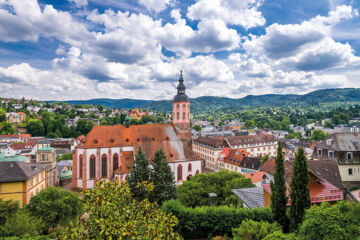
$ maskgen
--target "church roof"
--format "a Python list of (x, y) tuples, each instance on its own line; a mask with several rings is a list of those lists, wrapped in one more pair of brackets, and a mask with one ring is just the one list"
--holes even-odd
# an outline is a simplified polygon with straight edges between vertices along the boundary
[(140, 145), (149, 159), (153, 158), (155, 152), (161, 148), (162, 148), (166, 155), (169, 162), (191, 160), (199, 160), (199, 158), (192, 150), (189, 145), (180, 140), (173, 125), (165, 124), (158, 124), (154, 125), (130, 125), (128, 129), (124, 125), (108, 126), (94, 126), (87, 136), (85, 141), (77, 147), (79, 148), (120, 147), (133, 146), (135, 153), (138, 151)]

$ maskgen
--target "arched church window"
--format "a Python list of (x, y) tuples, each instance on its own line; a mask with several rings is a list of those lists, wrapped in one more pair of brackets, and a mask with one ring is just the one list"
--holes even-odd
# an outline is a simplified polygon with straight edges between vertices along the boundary
[(95, 163), (96, 159), (94, 155), (93, 154), (90, 158), (90, 178), (93, 179), (95, 178)]
[(82, 159), (82, 155), (80, 155), (79, 158), (79, 177), (82, 178), (82, 166), (83, 164)]
[(101, 170), (102, 174), (102, 178), (106, 178), (107, 176), (107, 157), (104, 153), (103, 155), (102, 158), (102, 164), (101, 162), (102, 170), (101, 168), (102, 172)]
[(180, 120), (180, 114), (181, 113), (177, 112), (177, 120)]
[(186, 118), (186, 114), (187, 113), (183, 112), (183, 120), (187, 119)]
[(118, 155), (116, 152), (113, 157), (113, 170), (114, 172), (117, 168), (118, 170), (119, 159)]
[(182, 165), (180, 165), (182, 164), (178, 165), (177, 170), (177, 180), (180, 181), (182, 180)]
[(192, 166), (190, 162), (188, 165), (188, 171), (192, 171)]

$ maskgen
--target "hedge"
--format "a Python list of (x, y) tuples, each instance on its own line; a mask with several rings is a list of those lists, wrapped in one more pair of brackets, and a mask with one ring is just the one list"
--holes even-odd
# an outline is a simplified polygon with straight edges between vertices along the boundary
[(179, 223), (176, 229), (185, 239), (198, 238), (204, 238), (216, 236), (232, 236), (232, 228), (236, 228), (246, 219), (251, 219), (255, 221), (262, 221), (273, 222), (270, 208), (255, 209), (251, 210), (246, 208), (237, 208), (226, 206), (206, 206), (193, 208), (184, 206), (177, 200), (171, 200), (163, 203), (162, 210), (168, 213), (171, 213), (177, 217), (179, 221)]

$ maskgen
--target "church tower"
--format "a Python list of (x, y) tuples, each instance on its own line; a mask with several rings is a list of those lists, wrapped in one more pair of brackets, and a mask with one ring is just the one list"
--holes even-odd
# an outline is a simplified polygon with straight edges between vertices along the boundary
[(182, 69), (180, 73), (179, 83), (177, 87), (177, 94), (173, 99), (173, 123), (175, 127), (177, 132), (182, 140), (186, 140), (190, 142), (191, 140), (190, 118), (190, 101), (189, 97), (185, 94), (185, 89), (184, 80), (182, 74)]

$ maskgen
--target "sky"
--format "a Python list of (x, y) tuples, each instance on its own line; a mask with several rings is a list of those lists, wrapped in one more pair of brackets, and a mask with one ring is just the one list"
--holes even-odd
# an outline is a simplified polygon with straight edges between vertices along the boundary
[(273, 94), (304, 94), (318, 89), (356, 87), (360, 86), (360, 0), (163, 0), (0, 0), (0, 97), (26, 98), (42, 100), (75, 100), (99, 98), (170, 99), (176, 94), (176, 85), (182, 68), (188, 95), (192, 98), (203, 96), (218, 96), (238, 98), (248, 95)]

